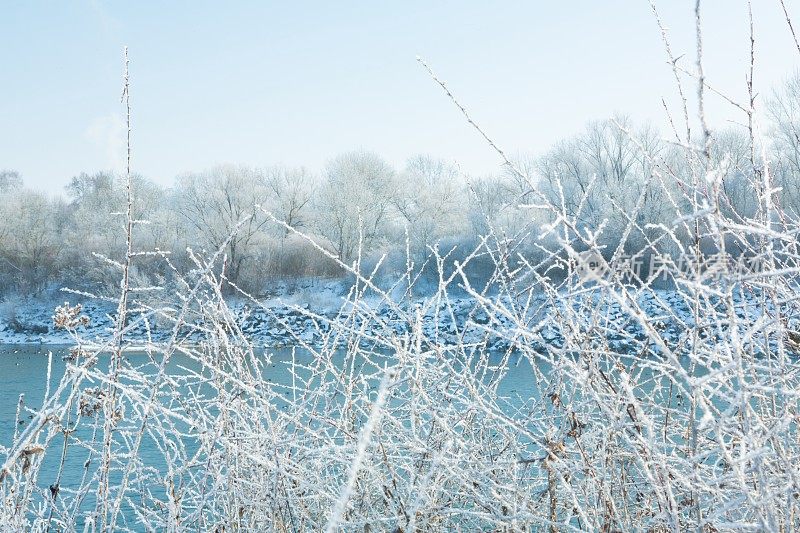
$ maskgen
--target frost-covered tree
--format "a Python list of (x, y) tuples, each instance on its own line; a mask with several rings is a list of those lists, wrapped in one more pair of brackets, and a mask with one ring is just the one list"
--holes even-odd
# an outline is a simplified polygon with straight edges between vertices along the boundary
[(785, 83), (774, 90), (771, 98), (767, 101), (766, 110), (771, 122), (771, 133), (770, 137), (773, 150), (773, 162), (771, 170), (778, 183), (782, 187), (781, 198), (785, 207), (795, 213), (800, 213), (800, 73), (796, 73), (788, 79)]
[(663, 145), (654, 129), (648, 126), (636, 127), (628, 117), (618, 116), (611, 119), (590, 123), (582, 134), (561, 142), (539, 159), (537, 167), (539, 187), (553, 204), (560, 207), (582, 227), (594, 229), (605, 226), (605, 242), (614, 243), (628, 222), (628, 217), (642, 196), (645, 205), (637, 211), (637, 226), (642, 227), (649, 223), (659, 221), (663, 207), (662, 189), (654, 179)]
[(468, 218), (472, 237), (484, 236), (490, 232), (501, 228), (512, 231), (499, 223), (507, 210), (520, 203), (520, 198), (515, 194), (514, 189), (504, 177), (498, 176), (484, 176), (476, 178), (470, 178), (467, 186), (468, 194)]
[(61, 271), (64, 246), (62, 235), (67, 216), (64, 202), (58, 198), (52, 198), (40, 192), (31, 191), (24, 188), (22, 179), (17, 171), (0, 171), (0, 291), (35, 292), (45, 287)]
[(2, 170), (0, 173), (0, 249), (4, 248), (8, 234), (11, 229), (10, 211), (9, 210), (15, 194), (22, 188), (22, 181), (19, 175), (16, 171)]
[(201, 172), (183, 175), (178, 178), (176, 192), (178, 210), (191, 236), (188, 240), (207, 250), (224, 249), (227, 257), (225, 276), (236, 284), (247, 263), (255, 258), (257, 246), (264, 241), (264, 230), (270, 222), (264, 216), (257, 216), (259, 212), (256, 206), (264, 205), (271, 193), (265, 182), (264, 173), (253, 168), (225, 165)]
[[(64, 267), (69, 285), (76, 287), (99, 285), (103, 288), (115, 290), (117, 284), (116, 273), (109, 271), (95, 255), (103, 256), (119, 262), (125, 253), (124, 222), (122, 215), (125, 209), (126, 196), (124, 180), (119, 176), (105, 171), (92, 174), (83, 173), (72, 178), (66, 189), (69, 199), (69, 215), (64, 239), (66, 244)], [(169, 206), (165, 205), (167, 197), (161, 187), (141, 176), (134, 175), (132, 179), (135, 190), (133, 201), (134, 216), (139, 220), (152, 222), (133, 226), (136, 240), (143, 250), (170, 250), (173, 244), (172, 231), (165, 227), (160, 214), (169, 212)], [(139, 257), (134, 267), (144, 275), (147, 268), (146, 257)], [(169, 223), (175, 228), (175, 220)]]
[(752, 217), (758, 205), (757, 192), (750, 185), (754, 179), (751, 147), (751, 143), (746, 131), (739, 129), (725, 129), (714, 133), (711, 154), (713, 166), (721, 174), (721, 203), (731, 217)]
[(346, 261), (352, 260), (358, 252), (360, 242), (366, 252), (383, 240), (387, 234), (391, 206), (397, 191), (396, 174), (390, 165), (375, 153), (361, 151), (345, 153), (337, 157), (327, 166), (322, 184), (317, 195), (315, 221), (318, 232), (328, 241), (340, 258)]
[[(268, 192), (267, 203), (264, 207), (270, 211), (276, 218), (292, 228), (301, 228), (307, 226), (309, 216), (308, 212), (316, 186), (316, 179), (305, 167), (291, 168), (276, 166), (265, 170), (264, 183)], [(281, 234), (286, 235), (291, 231), (287, 228), (282, 228)]]
[(407, 229), (412, 253), (417, 261), (428, 255), (428, 247), (444, 236), (455, 235), (463, 232), (466, 219), (464, 184), (460, 182), (457, 169), (452, 165), (428, 155), (419, 155), (408, 160), (406, 167), (399, 180), (402, 184), (398, 189), (393, 201), (401, 223)]
[(2, 250), (4, 267), (19, 284), (16, 289), (34, 292), (43, 288), (59, 270), (61, 257), (64, 247), (61, 237), (62, 229), (66, 215), (65, 206), (61, 200), (49, 198), (45, 193), (23, 190), (12, 196), (7, 198), (3, 210), (3, 235)]
[(23, 183), (20, 175), (17, 171), (9, 170), (0, 170), (0, 194), (7, 193), (22, 188)]
[(70, 203), (71, 218), (70, 231), (67, 236), (71, 253), (76, 256), (73, 261), (81, 262), (94, 252), (112, 257), (121, 255), (124, 244), (123, 223), (119, 214), (123, 208), (123, 200), (116, 182), (119, 178), (109, 172), (99, 172), (94, 174), (83, 173), (72, 178), (66, 188)]

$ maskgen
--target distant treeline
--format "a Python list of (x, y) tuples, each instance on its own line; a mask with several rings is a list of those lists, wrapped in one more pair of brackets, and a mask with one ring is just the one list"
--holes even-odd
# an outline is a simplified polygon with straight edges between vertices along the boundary
[[(156, 254), (137, 256), (134, 273), (145, 285), (169, 284), (173, 269), (186, 270), (194, 267), (187, 249), (201, 255), (224, 249), (226, 279), (257, 295), (271, 281), (307, 277), (343, 276), (344, 271), (316, 248), (320, 247), (349, 264), (360, 256), (362, 271), (374, 267), (381, 256), (383, 272), (405, 271), (409, 263), (424, 274), (437, 268), (429, 258), (433, 247), (446, 256), (445, 268), (481, 244), (513, 260), (547, 260), (548, 243), (560, 237), (546, 230), (555, 217), (566, 217), (579, 229), (599, 233), (598, 239), (611, 254), (624, 235), (626, 252), (648, 248), (656, 225), (672, 225), (686, 215), (692, 199), (684, 197), (682, 182), (697, 174), (685, 152), (701, 149), (670, 142), (652, 127), (635, 125), (626, 116), (590, 123), (581, 134), (558, 143), (544, 155), (517, 159), (493, 176), (464, 177), (453, 164), (428, 156), (413, 157), (399, 170), (374, 153), (361, 151), (342, 154), (331, 161), (318, 176), (303, 168), (224, 166), (178, 176), (170, 188), (136, 175), (134, 185), (135, 240), (137, 251), (164, 253), (169, 261)], [(59, 286), (98, 291), (115, 291), (119, 278), (111, 263), (124, 257), (125, 186), (120, 176), (104, 172), (72, 176), (62, 196), (55, 196), (27, 188), (18, 172), (0, 171), (0, 292), (28, 294)], [(707, 194), (718, 194), (732, 219), (748, 219), (757, 210), (761, 167), (747, 128), (738, 126), (712, 133)], [(787, 212), (797, 214), (800, 203), (800, 82), (795, 78), (773, 96), (769, 104), (769, 170), (772, 182), (782, 189), (777, 197)], [(470, 275), (481, 276), (481, 264), (491, 273), (498, 254), (470, 260)], [(560, 213), (538, 208), (543, 196), (562, 209)], [(632, 232), (624, 232), (635, 212)], [(681, 243), (659, 243), (680, 248)]]

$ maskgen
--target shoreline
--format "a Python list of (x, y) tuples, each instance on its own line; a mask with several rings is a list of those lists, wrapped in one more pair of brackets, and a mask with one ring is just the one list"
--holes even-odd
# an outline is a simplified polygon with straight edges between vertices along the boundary
[[(256, 348), (276, 349), (290, 347), (305, 343), (312, 346), (330, 340), (328, 336), (339, 322), (350, 331), (362, 331), (366, 337), (400, 337), (410, 334), (415, 326), (380, 300), (362, 300), (366, 313), (351, 314), (352, 308), (343, 298), (327, 298), (322, 305), (313, 305), (288, 296), (259, 303), (258, 307), (242, 301), (231, 302), (230, 308), (241, 331)], [(428, 296), (406, 304), (411, 311), (419, 305), (423, 310), (421, 327), (424, 337), (444, 345), (485, 343), (487, 348), (498, 350), (510, 346), (522, 331), (539, 335), (541, 340), (527, 340), (534, 345), (541, 344), (541, 348), (560, 347), (564, 337), (552, 321), (552, 306), (542, 296), (534, 305), (530, 314), (513, 321), (510, 317), (497, 315), (469, 296), (451, 298), (445, 306)], [(51, 300), (28, 300), (15, 309), (13, 325), (6, 317), (0, 317), (0, 346), (31, 345), (60, 347), (76, 345), (75, 340), (67, 331), (54, 329), (52, 314), (56, 304)], [(676, 341), (693, 321), (679, 293), (669, 290), (658, 290), (641, 294), (641, 304), (651, 320), (658, 322), (661, 333), (666, 341)], [(113, 330), (113, 304), (94, 301), (83, 301), (81, 312), (90, 318), (89, 324), (78, 330), (82, 343), (102, 345)], [(620, 334), (608, 340), (614, 350), (625, 350), (625, 345), (642, 337), (642, 329), (613, 302), (604, 300), (604, 320), (615, 323)], [(155, 320), (147, 325), (134, 314), (127, 337), (134, 348), (143, 349), (148, 343), (157, 344), (168, 340), (173, 331), (170, 324), (160, 326)], [(183, 341), (202, 342), (201, 323), (188, 325)]]

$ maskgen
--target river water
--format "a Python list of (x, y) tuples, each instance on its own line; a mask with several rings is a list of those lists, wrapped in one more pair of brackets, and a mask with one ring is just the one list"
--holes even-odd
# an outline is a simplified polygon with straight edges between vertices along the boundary
[[(31, 412), (39, 412), (48, 386), (48, 366), (50, 366), (49, 390), (55, 389), (66, 369), (65, 355), (69, 353), (69, 346), (46, 345), (0, 345), (0, 438), (0, 449), (11, 445), (17, 433), (24, 431), (33, 417)], [(524, 360), (517, 358), (498, 387), (498, 392), (514, 405), (516, 397), (520, 402), (537, 396), (536, 383), (531, 366)], [(288, 369), (293, 357), (292, 349), (270, 349), (269, 379), (274, 383), (291, 385), (291, 376)], [(85, 452), (69, 453), (59, 482), (62, 488), (79, 486), (85, 472), (83, 464), (87, 457)], [(46, 489), (55, 479), (58, 471), (61, 443), (57, 436), (54, 448), (49, 450), (39, 471), (38, 485)], [(162, 458), (155, 441), (144, 439), (138, 454), (145, 464), (160, 471)], [(168, 372), (173, 375), (185, 373), (187, 367), (194, 367), (197, 363), (177, 354), (172, 357), (168, 366)], [(149, 362), (147, 354), (126, 353), (125, 357), (135, 366), (145, 365)], [(91, 424), (85, 424), (73, 438), (91, 438)], [(89, 493), (83, 503), (82, 510), (90, 510), (94, 504), (94, 494)], [(133, 516), (126, 516), (127, 525), (136, 529)], [(295, 353), (294, 359), (305, 358), (307, 364), (312, 356)], [(17, 413), (21, 397), (29, 411), (24, 409)], [(76, 517), (78, 527), (83, 523), (83, 518)], [(107, 359), (101, 359), (98, 365), (107, 365)], [(84, 381), (84, 387), (97, 386)], [(260, 353), (259, 357), (266, 357), (265, 353)]]
[[(37, 410), (41, 406), (47, 386), (48, 360), (51, 360), (50, 385), (51, 389), (57, 386), (66, 368), (64, 358), (69, 352), (69, 346), (47, 345), (0, 345), (0, 417), (0, 445), (10, 445), (15, 432), (23, 430), (31, 415), (24, 413), (18, 418), (17, 409), (21, 394), (27, 407)], [(513, 398), (519, 396), (528, 399), (537, 394), (531, 387), (534, 382), (532, 370), (526, 360), (512, 360), (512, 365), (498, 389), (501, 395)], [(269, 349), (271, 356), (271, 381), (286, 385), (290, 384), (291, 378), (287, 369), (292, 359), (292, 350), (288, 348)], [(167, 371), (182, 373), (182, 367), (194, 365), (176, 353), (171, 359)], [(144, 363), (148, 360), (146, 354), (127, 353), (124, 355), (134, 363)]]

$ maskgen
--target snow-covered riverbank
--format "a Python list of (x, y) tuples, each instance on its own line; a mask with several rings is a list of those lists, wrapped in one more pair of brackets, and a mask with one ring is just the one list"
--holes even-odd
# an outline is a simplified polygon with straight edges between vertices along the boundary
[[(329, 342), (334, 335), (349, 336), (345, 332), (358, 332), (366, 341), (374, 337), (388, 338), (394, 335), (401, 337), (419, 326), (425, 337), (442, 344), (485, 343), (490, 349), (502, 349), (514, 342), (520, 342), (521, 331), (525, 331), (525, 342), (536, 347), (561, 346), (564, 332), (560, 330), (554, 315), (570, 311), (559, 304), (553, 306), (544, 298), (528, 304), (527, 311), (516, 316), (501, 314), (469, 297), (451, 298), (446, 303), (424, 297), (398, 308), (376, 300), (363, 299), (361, 312), (355, 314), (342, 297), (328, 294), (318, 298), (274, 298), (257, 305), (252, 302), (233, 302), (230, 307), (236, 323), (256, 346), (278, 347)], [(52, 316), (57, 302), (50, 300), (27, 300), (0, 319), (0, 344), (67, 344), (74, 341), (67, 332), (54, 327)], [(655, 291), (640, 295), (639, 301), (649, 321), (667, 343), (678, 342), (692, 321), (687, 304), (677, 293), (669, 291)], [(618, 351), (625, 350), (627, 344), (645, 338), (640, 323), (623, 311), (617, 302), (603, 301), (603, 322), (595, 326), (616, 332), (608, 338), (609, 347)], [(84, 341), (98, 341), (108, 337), (113, 324), (111, 317), (115, 310), (114, 304), (110, 302), (82, 301), (82, 312), (89, 317), (89, 324), (78, 331)], [(156, 342), (166, 340), (172, 332), (171, 326), (160, 327), (157, 319), (137, 320), (134, 316), (128, 338), (135, 341), (151, 339)], [(573, 323), (582, 319), (579, 314), (571, 317)], [(191, 334), (199, 340), (203, 335), (199, 331)], [(203, 324), (194, 324), (201, 330)]]

